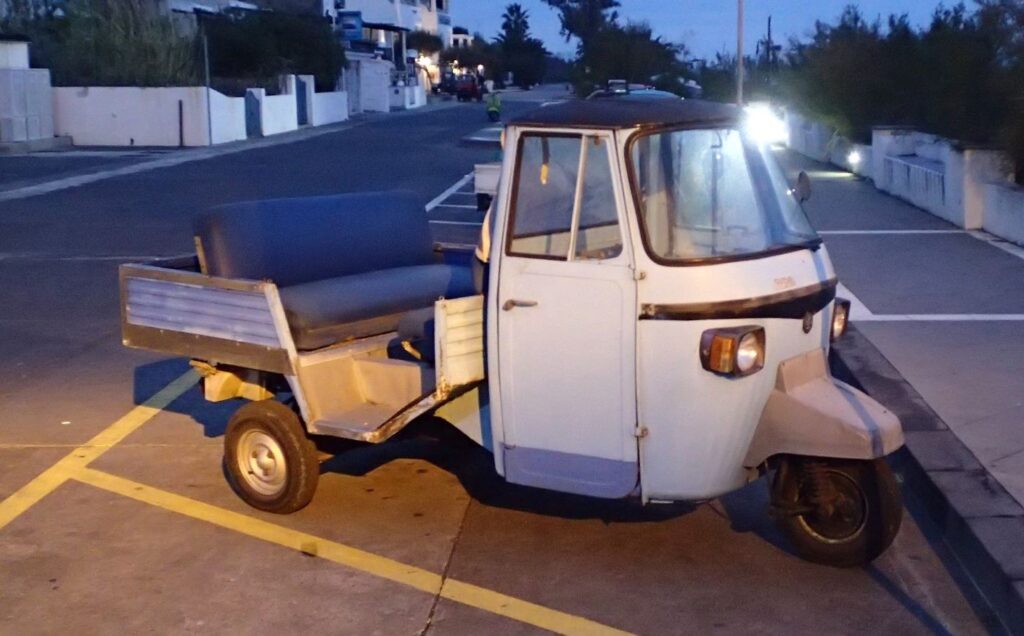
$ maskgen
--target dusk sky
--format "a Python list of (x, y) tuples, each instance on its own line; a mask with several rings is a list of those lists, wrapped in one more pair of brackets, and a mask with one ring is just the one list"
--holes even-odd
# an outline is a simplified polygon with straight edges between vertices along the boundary
[[(717, 51), (735, 51), (736, 15), (736, 0), (621, 0), (620, 16), (635, 21), (646, 21), (653, 26), (655, 33), (672, 42), (684, 42), (695, 57), (713, 57)], [(773, 34), (776, 41), (784, 43), (790, 35), (803, 36), (811, 30), (816, 19), (832, 21), (851, 0), (746, 0), (746, 46), (749, 53), (758, 39), (763, 38), (769, 14), (773, 16)], [(452, 4), (453, 23), (493, 39), (500, 27), (500, 17), (508, 0), (455, 0)], [(549, 51), (559, 54), (571, 52), (575, 44), (567, 44), (559, 34), (559, 23), (556, 13), (541, 0), (517, 0), (528, 10), (533, 34), (544, 41)], [(924, 25), (939, 2), (935, 0), (864, 0), (856, 3), (869, 18), (892, 13), (907, 13), (915, 25)], [(954, 0), (949, 0), (946, 5), (956, 4)]]

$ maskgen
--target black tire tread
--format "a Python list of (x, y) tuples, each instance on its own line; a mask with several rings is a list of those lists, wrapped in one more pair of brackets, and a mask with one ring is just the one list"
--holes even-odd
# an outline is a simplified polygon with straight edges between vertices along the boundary
[[(306, 434), (299, 417), (291, 408), (274, 400), (264, 400), (245, 404), (229, 420), (225, 437), (224, 465), (232, 488), (246, 503), (258, 509), (277, 514), (290, 514), (303, 508), (310, 502), (317, 488), (320, 469), (316, 447)], [(271, 435), (280, 443), (285, 454), (288, 468), (288, 478), (286, 487), (279, 495), (269, 498), (249, 489), (240, 475), (234, 459), (234, 447), (243, 432), (257, 426)]]
[[(848, 542), (838, 543), (824, 543), (806, 532), (796, 516), (786, 516), (778, 518), (778, 525), (798, 554), (803, 558), (811, 562), (838, 567), (856, 567), (869, 563), (882, 554), (893, 542), (901, 525), (903, 510), (902, 498), (898, 484), (891, 469), (884, 459), (869, 460), (826, 460), (830, 470), (840, 471), (851, 477), (863, 491), (868, 504), (868, 517), (863, 531)], [(780, 485), (779, 494), (788, 502), (795, 502), (797, 495), (798, 479), (789, 479), (789, 484)], [(795, 477), (799, 471), (796, 465), (791, 473)], [(801, 461), (798, 457), (787, 461)]]

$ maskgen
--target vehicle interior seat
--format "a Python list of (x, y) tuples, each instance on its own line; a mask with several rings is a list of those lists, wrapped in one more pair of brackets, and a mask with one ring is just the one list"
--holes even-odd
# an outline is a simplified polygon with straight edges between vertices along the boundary
[(298, 350), (314, 350), (348, 340), (395, 331), (406, 312), (430, 308), (437, 299), (466, 297), (476, 293), (469, 266), (442, 263), (434, 252), (426, 212), (410, 192), (348, 194), (245, 202), (216, 207), (196, 218), (194, 228), (203, 271), (211, 276), (272, 281), (278, 286), (290, 329)]

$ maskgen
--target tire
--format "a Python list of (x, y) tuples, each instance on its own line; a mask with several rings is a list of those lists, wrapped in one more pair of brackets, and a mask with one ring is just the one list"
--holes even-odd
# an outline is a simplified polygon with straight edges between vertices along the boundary
[(267, 512), (286, 514), (300, 510), (310, 502), (316, 490), (319, 476), (319, 465), (316, 447), (306, 434), (299, 417), (288, 406), (273, 400), (264, 400), (243, 405), (229, 421), (225, 438), (224, 466), (231, 488), (250, 506)]
[[(813, 508), (807, 512), (793, 512), (779, 516), (778, 525), (800, 557), (811, 562), (838, 567), (855, 567), (871, 562), (890, 546), (900, 528), (903, 510), (901, 493), (891, 469), (883, 459), (869, 460), (845, 460), (806, 458), (790, 458), (785, 461), (776, 474), (773, 486), (773, 499), (777, 509), (797, 511)], [(812, 502), (810, 492), (813, 482), (810, 471), (815, 471), (829, 482), (830, 501), (827, 512)]]

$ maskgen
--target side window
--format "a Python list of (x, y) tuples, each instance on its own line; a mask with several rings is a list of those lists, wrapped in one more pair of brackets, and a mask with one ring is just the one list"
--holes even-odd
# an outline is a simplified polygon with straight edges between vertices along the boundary
[[(600, 137), (526, 135), (522, 138), (507, 252), (511, 255), (567, 261), (571, 252), (573, 260), (599, 260), (613, 258), (622, 253), (622, 242), (607, 143)], [(579, 174), (582, 159), (585, 163), (583, 179)], [(579, 187), (579, 210), (575, 209)]]
[(597, 260), (613, 258), (622, 253), (622, 242), (608, 153), (607, 142), (598, 136), (585, 139), (585, 150), (587, 157), (582, 190), (580, 218), (574, 256), (574, 260)]
[(518, 169), (508, 253), (521, 256), (566, 260), (569, 252), (574, 204), (581, 150), (581, 137), (530, 136), (522, 137)]

